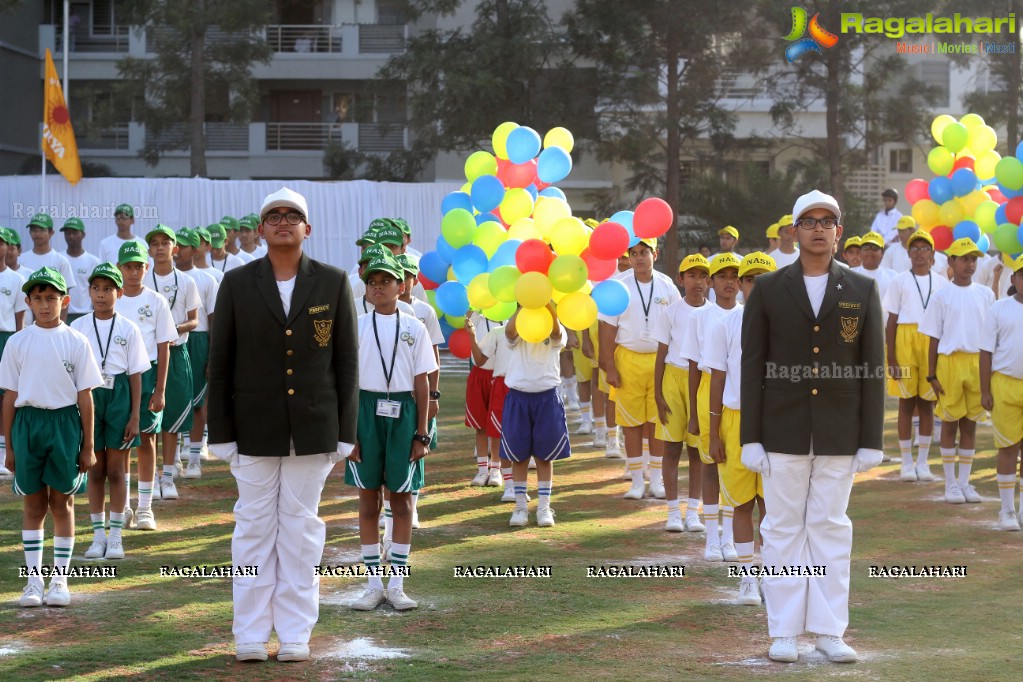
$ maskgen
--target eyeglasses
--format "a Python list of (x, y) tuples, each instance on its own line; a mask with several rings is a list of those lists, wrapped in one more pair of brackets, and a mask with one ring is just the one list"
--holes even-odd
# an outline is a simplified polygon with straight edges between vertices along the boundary
[(797, 223), (799, 227), (805, 230), (814, 230), (818, 224), (826, 230), (834, 229), (838, 224), (838, 219), (830, 217), (822, 218), (814, 218), (806, 217), (798, 219)]
[(282, 220), (286, 219), (288, 224), (293, 225), (297, 225), (305, 220), (302, 214), (295, 212), (290, 212), (285, 214), (277, 213), (271, 213), (266, 215), (263, 220), (267, 224), (273, 226), (280, 224)]
[(931, 246), (927, 244), (917, 244), (909, 247), (908, 251), (911, 252), (921, 253), (922, 252), (928, 252), (932, 250)]

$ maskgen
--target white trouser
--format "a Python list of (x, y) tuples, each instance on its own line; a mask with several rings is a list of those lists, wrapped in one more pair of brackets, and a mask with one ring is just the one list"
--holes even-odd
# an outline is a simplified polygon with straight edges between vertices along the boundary
[(236, 524), (232, 541), (232, 563), (236, 566), (257, 566), (258, 575), (233, 577), (234, 617), (233, 631), (236, 642), (268, 642), (272, 629), (276, 631), (281, 642), (307, 643), (318, 617), (319, 581), (314, 569), (320, 562), (325, 541), (325, 524), (318, 516), (318, 504), (327, 476), (333, 467), (328, 454), (281, 457), (254, 457), (239, 454), (230, 467), (238, 486), (239, 497), (234, 510)]
[(789, 455), (769, 452), (770, 475), (763, 478), (766, 516), (761, 526), (763, 563), (765, 567), (824, 566), (825, 576), (764, 576), (763, 583), (770, 637), (792, 637), (808, 632), (841, 637), (847, 626), (852, 524), (846, 513), (854, 476), (851, 470), (851, 456)]

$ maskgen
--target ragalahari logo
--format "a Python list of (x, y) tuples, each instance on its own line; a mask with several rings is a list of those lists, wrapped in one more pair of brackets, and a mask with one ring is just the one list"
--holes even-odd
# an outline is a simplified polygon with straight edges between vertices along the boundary
[[(790, 32), (784, 39), (792, 43), (784, 51), (789, 64), (810, 51), (822, 55), (822, 48), (832, 48), (838, 41), (838, 36), (823, 28), (819, 22), (819, 13), (814, 15), (808, 23), (806, 10), (800, 7), (793, 7), (791, 11), (792, 15), (792, 24)], [(802, 37), (809, 30), (809, 37)]]

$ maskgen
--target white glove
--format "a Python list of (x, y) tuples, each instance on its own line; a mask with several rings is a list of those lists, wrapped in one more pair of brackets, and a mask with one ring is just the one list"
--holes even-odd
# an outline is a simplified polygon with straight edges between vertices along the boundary
[(331, 462), (336, 464), (340, 461), (348, 458), (354, 450), (354, 444), (338, 441), (336, 452), (329, 455)]
[(761, 443), (748, 443), (742, 446), (741, 457), (741, 462), (748, 470), (766, 476), (770, 476), (770, 465), (767, 453)]
[(882, 463), (883, 457), (883, 451), (877, 449), (859, 448), (853, 457), (851, 468), (853, 473), (861, 473), (873, 468)]
[(236, 460), (238, 453), (238, 447), (237, 442), (228, 442), (230, 443), (208, 444), (208, 449), (211, 454), (218, 459), (227, 462), (232, 463)]

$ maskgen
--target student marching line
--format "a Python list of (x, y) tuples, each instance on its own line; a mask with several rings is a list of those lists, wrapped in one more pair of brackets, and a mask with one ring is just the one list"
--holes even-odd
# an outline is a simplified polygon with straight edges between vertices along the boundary
[[(0, 226), (0, 359), (2, 357), (7, 343), (14, 334), (21, 329), (25, 312), (28, 308), (27, 298), (22, 290), (26, 279), (6, 264), (8, 250), (16, 249), (15, 243), (16, 235), (9, 229)], [(9, 480), (13, 475), (6, 467), (5, 463), (0, 460), (0, 479)], [(0, 433), (0, 457), (6, 460), (6, 434)], [(4, 390), (0, 387), (0, 400)], [(2, 408), (0, 408), (0, 417), (2, 417)]]

